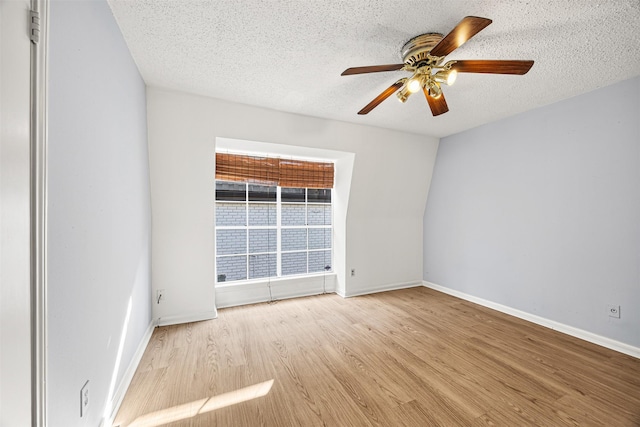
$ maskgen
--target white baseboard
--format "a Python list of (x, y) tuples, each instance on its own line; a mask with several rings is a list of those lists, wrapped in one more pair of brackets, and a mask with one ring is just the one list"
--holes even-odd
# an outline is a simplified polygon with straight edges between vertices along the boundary
[(110, 415), (106, 422), (101, 423), (101, 425), (110, 427), (113, 423), (127, 391), (149, 342), (154, 330), (156, 323), (152, 320), (144, 334), (119, 384), (110, 403), (111, 407)]
[(179, 324), (209, 320), (217, 318), (217, 310), (211, 310), (213, 311), (208, 311), (183, 315), (176, 315), (174, 316), (160, 317), (155, 320), (157, 326), (162, 326), (175, 325)]
[(599, 335), (529, 313), (510, 307), (471, 295), (426, 281), (422, 281), (424, 286), (480, 305), (505, 313), (566, 334), (634, 357), (640, 358), (640, 348)]
[(352, 291), (348, 291), (343, 295), (339, 294), (340, 296), (345, 297), (351, 297), (370, 294), (381, 292), (403, 289), (421, 286), (423, 285), (423, 281), (410, 281), (412, 282), (395, 283), (391, 284), (387, 284), (371, 287), (364, 289)]

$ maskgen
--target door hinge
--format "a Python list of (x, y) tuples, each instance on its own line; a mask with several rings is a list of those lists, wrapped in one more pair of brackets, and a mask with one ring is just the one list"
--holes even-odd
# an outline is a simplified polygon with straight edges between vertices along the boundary
[(30, 34), (30, 40), (35, 44), (39, 43), (40, 29), (40, 19), (39, 12), (34, 11), (30, 11), (30, 24), (29, 28)]

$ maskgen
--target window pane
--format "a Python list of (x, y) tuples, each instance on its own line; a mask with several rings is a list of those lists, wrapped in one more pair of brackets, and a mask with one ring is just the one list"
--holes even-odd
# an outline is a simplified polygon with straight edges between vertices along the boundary
[(282, 262), (281, 266), (282, 270), (282, 275), (302, 274), (307, 273), (307, 252), (296, 252), (292, 253), (286, 253), (282, 254)]
[(246, 205), (243, 203), (216, 203), (216, 226), (242, 226), (246, 225)]
[(217, 255), (240, 254), (246, 253), (246, 229), (217, 230), (216, 237), (217, 235), (216, 243)]
[(276, 186), (268, 186), (249, 184), (249, 201), (267, 201), (276, 202)]
[(307, 201), (317, 203), (331, 203), (331, 189), (308, 189)]
[(307, 229), (282, 229), (282, 241), (281, 243), (282, 247), (282, 251), (305, 250), (307, 249), (307, 244), (306, 240), (307, 236)]
[(331, 205), (308, 205), (308, 218), (307, 220), (309, 225), (331, 225)]
[(316, 272), (327, 272), (332, 271), (331, 260), (331, 251), (313, 251), (309, 253), (309, 273)]
[(277, 252), (277, 229), (251, 229), (249, 232), (249, 253), (272, 252)]
[(272, 277), (277, 275), (277, 256), (274, 252), (273, 254), (249, 255), (249, 279), (259, 278), (266, 277)]
[(242, 280), (246, 279), (247, 258), (244, 254), (243, 256), (221, 257), (217, 257), (217, 267), (218, 283), (231, 281)]
[(305, 188), (281, 188), (281, 198), (282, 202), (305, 202)]
[(306, 225), (305, 212), (305, 205), (296, 204), (282, 204), (281, 216), (282, 226), (289, 226)]
[(308, 235), (309, 239), (308, 240), (309, 249), (326, 249), (331, 248), (331, 229), (327, 228), (320, 228), (316, 229), (308, 229)]
[(246, 201), (246, 184), (244, 183), (229, 182), (223, 181), (216, 181), (216, 200), (229, 201)]
[(276, 204), (252, 204), (250, 203), (248, 208), (249, 212), (249, 225), (254, 226), (269, 226), (267, 225), (276, 226), (277, 224), (277, 211)]

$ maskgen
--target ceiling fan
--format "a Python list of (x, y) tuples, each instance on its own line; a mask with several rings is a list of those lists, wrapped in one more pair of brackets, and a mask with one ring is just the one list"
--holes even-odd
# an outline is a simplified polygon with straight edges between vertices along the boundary
[(409, 40), (403, 47), (401, 51), (403, 63), (397, 64), (370, 66), (348, 68), (340, 75), (349, 75), (389, 71), (403, 70), (412, 73), (411, 77), (401, 78), (384, 91), (357, 113), (361, 115), (367, 114), (382, 102), (398, 90), (397, 96), (403, 104), (410, 95), (422, 89), (433, 115), (437, 116), (445, 113), (449, 110), (441, 88), (441, 84), (452, 85), (458, 73), (480, 73), (525, 75), (535, 62), (531, 60), (452, 60), (444, 62), (445, 57), (493, 22), (487, 18), (468, 16), (461, 20), (453, 30), (445, 36), (439, 33), (428, 33), (417, 36)]

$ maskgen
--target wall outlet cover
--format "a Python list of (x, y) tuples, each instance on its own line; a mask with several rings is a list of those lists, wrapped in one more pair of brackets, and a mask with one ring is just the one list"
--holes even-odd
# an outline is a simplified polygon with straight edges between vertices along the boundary
[(608, 313), (609, 317), (618, 318), (620, 318), (620, 306), (618, 305), (608, 305)]

